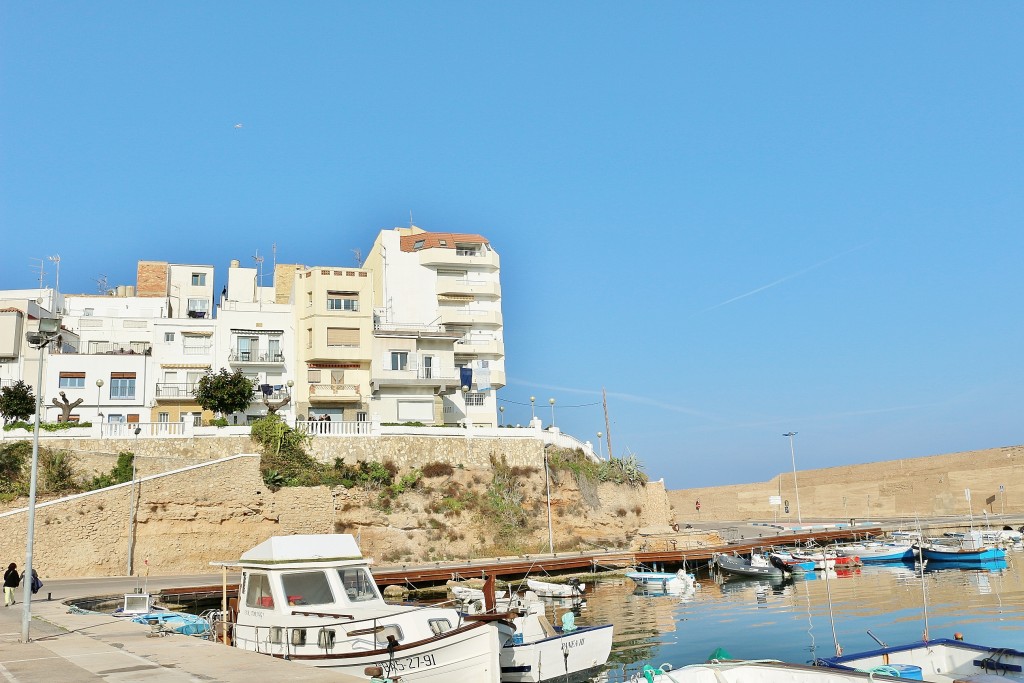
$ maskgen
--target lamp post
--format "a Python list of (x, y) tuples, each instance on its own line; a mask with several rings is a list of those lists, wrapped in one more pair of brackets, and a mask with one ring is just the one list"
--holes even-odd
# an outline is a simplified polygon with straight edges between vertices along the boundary
[(531, 414), (531, 424), (535, 417), (535, 400), (536, 400), (535, 396), (530, 396)]
[(461, 389), (463, 399), (464, 421), (464, 426), (468, 426), (468, 398), (469, 386), (463, 385)]
[(498, 411), (499, 409), (500, 421), (500, 425), (504, 427), (503, 415), (505, 410), (505, 406), (499, 406)]
[(104, 385), (104, 381), (101, 377), (101, 379), (97, 379), (95, 383), (97, 388), (97, 416), (102, 428), (102, 420), (103, 416), (100, 410), (101, 390)]
[(37, 487), (39, 438), (43, 388), (43, 372), (44, 348), (60, 332), (60, 318), (39, 318), (38, 333), (26, 332), (26, 338), (29, 344), (39, 349), (33, 437), (26, 545), (26, 559), (24, 573), (23, 606), (21, 640), (25, 644), (30, 641), (31, 599), (36, 494)]
[(131, 497), (129, 513), (128, 546), (127, 569), (127, 575), (132, 577), (133, 571), (135, 524), (136, 492), (136, 469), (138, 437), (142, 428), (137, 426), (134, 431), (135, 439), (134, 451), (132, 455), (132, 476)]
[(603, 461), (603, 451), (602, 436), (603, 436), (602, 432), (598, 431), (596, 436), (598, 441), (599, 447), (599, 456)]
[(555, 402), (556, 402), (554, 398), (549, 398), (549, 402), (551, 409), (551, 418), (552, 422), (551, 426), (554, 427), (555, 425)]
[(801, 513), (797, 480), (797, 472), (795, 462), (795, 452), (793, 442), (793, 437), (798, 433), (794, 431), (790, 431), (782, 435), (789, 438), (791, 449), (791, 456), (793, 472), (795, 500), (798, 518), (798, 522), (802, 523)]

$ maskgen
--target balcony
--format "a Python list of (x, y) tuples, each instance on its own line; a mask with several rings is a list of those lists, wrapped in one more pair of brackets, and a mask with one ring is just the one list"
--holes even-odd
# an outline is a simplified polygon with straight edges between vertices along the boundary
[(374, 390), (384, 387), (405, 386), (420, 386), (441, 388), (459, 386), (460, 378), (459, 370), (453, 367), (449, 368), (441, 368), (437, 367), (427, 368), (421, 368), (401, 370), (375, 369), (371, 380)]
[(445, 277), (437, 277), (437, 295), (468, 295), (476, 297), (495, 298), (500, 297), (500, 284), (496, 281), (467, 278)]
[(311, 404), (334, 403), (362, 403), (362, 397), (359, 385), (353, 384), (309, 384), (309, 401)]
[(468, 334), (456, 341), (454, 349), (455, 354), (489, 355), (504, 356), (504, 351), (503, 342), (490, 335), (484, 334)]
[(281, 352), (272, 352), (256, 350), (236, 350), (229, 352), (229, 363), (237, 365), (246, 364), (279, 365), (284, 365), (284, 354)]
[(60, 352), (66, 354), (95, 355), (152, 355), (152, 345), (147, 342), (138, 342), (122, 343), (95, 341), (77, 343), (63, 342), (60, 348)]
[(170, 401), (195, 401), (194, 394), (195, 383), (157, 383), (155, 397), (158, 401), (172, 402)]
[(420, 265), (433, 268), (444, 267), (475, 268), (486, 270), (497, 270), (500, 266), (499, 258), (496, 252), (489, 250), (479, 250), (436, 248), (431, 248), (418, 251)]
[(373, 333), (376, 337), (407, 338), (457, 339), (461, 334), (449, 331), (443, 325), (430, 325), (414, 323), (398, 323), (375, 321)]
[(254, 387), (253, 398), (253, 402), (257, 403), (261, 403), (265, 400), (274, 401), (279, 401), (289, 396), (289, 390), (283, 386), (279, 389), (272, 388), (277, 385), (265, 385), (271, 389), (265, 392), (262, 384)]
[(479, 308), (461, 307), (441, 307), (440, 311), (442, 324), (451, 325), (490, 326), (498, 327), (502, 326), (502, 315), (500, 310)]

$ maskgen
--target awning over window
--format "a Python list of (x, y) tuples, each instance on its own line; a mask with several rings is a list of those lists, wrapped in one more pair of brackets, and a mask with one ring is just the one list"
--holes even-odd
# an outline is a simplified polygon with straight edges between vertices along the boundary
[(283, 334), (283, 330), (277, 329), (278, 330), (260, 329), (233, 329), (231, 329), (231, 334), (252, 335), (267, 335), (274, 334), (279, 335)]

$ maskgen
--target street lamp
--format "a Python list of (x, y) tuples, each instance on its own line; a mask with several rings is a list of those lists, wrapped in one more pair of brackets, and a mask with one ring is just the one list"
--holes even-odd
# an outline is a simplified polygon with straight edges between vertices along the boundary
[(798, 522), (802, 523), (798, 488), (797, 481), (797, 472), (795, 462), (795, 454), (793, 442), (793, 437), (798, 433), (794, 431), (789, 432), (782, 435), (789, 438), (791, 449), (791, 455), (793, 471), (794, 487), (796, 505), (798, 518)]
[(129, 513), (128, 546), (127, 569), (127, 575), (132, 577), (133, 573), (134, 539), (135, 533), (136, 484), (136, 469), (138, 437), (142, 428), (137, 426), (134, 431), (135, 439), (134, 451), (132, 455), (132, 475), (131, 498)]
[(32, 565), (33, 557), (36, 494), (37, 487), (39, 438), (43, 388), (43, 349), (59, 334), (61, 322), (59, 318), (40, 318), (38, 324), (38, 332), (28, 332), (25, 337), (30, 345), (39, 349), (31, 468), (26, 545), (26, 558), (24, 576), (22, 627), (21, 639), (24, 644), (30, 641)]
[(499, 406), (498, 411), (499, 409), (500, 421), (500, 425), (504, 427), (503, 415), (505, 410), (505, 406)]
[(549, 398), (549, 402), (551, 409), (551, 426), (554, 427), (555, 425), (555, 402), (556, 402), (554, 398)]
[(102, 420), (103, 416), (100, 410), (101, 390), (104, 385), (104, 381), (101, 377), (101, 379), (97, 379), (95, 383), (97, 388), (97, 413), (98, 421), (102, 424)]
[(535, 418), (535, 400), (536, 400), (535, 396), (530, 396), (529, 401), (530, 399), (531, 411), (531, 423)]
[(464, 426), (466, 426), (468, 419), (468, 398), (469, 386), (463, 385), (461, 388), (463, 399), (464, 423)]
[(603, 451), (602, 436), (603, 436), (602, 432), (598, 431), (596, 436), (598, 441), (599, 447), (599, 456), (603, 461)]

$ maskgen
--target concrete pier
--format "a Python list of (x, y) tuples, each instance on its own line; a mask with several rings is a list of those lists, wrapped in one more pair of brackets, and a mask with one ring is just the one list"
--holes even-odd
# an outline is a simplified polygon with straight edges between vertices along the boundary
[[(158, 683), (238, 682), (250, 683), (287, 681), (349, 683), (365, 683), (366, 679), (281, 660), (178, 634), (150, 638), (151, 627), (110, 616), (98, 614), (69, 614), (64, 601), (71, 598), (132, 592), (138, 583), (136, 579), (120, 578), (47, 581), (44, 576), (44, 587), (33, 599), (30, 643), (20, 643), (23, 608), (20, 589), (17, 597), (19, 601), (14, 607), (0, 607), (0, 683), (40, 683), (100, 681)], [(153, 592), (165, 587), (220, 582), (220, 575), (162, 577), (148, 582), (148, 589)]]

